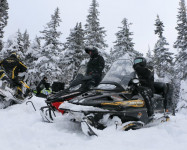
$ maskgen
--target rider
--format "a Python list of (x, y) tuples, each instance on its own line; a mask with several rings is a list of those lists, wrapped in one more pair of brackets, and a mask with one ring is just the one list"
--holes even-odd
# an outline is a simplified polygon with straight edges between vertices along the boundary
[(154, 115), (154, 111), (153, 107), (152, 100), (154, 89), (154, 74), (153, 69), (152, 67), (148, 67), (146, 63), (146, 59), (143, 57), (137, 57), (134, 59), (134, 63), (133, 67), (140, 81), (140, 85), (137, 90), (142, 96), (144, 98), (147, 109), (148, 116), (151, 120), (152, 119)]
[(19, 56), (15, 53), (11, 53), (9, 57), (4, 59), (0, 62), (0, 66), (2, 67), (9, 78), (10, 80), (11, 78), (12, 83), (11, 87), (16, 87), (17, 89), (15, 95), (15, 97), (21, 100), (23, 100), (24, 99), (22, 93), (23, 95), (22, 90), (22, 85), (19, 80), (18, 74), (24, 72), (28, 71), (27, 70), (27, 67), (19, 60)]
[(45, 86), (46, 90), (49, 90), (49, 83), (47, 83), (47, 77), (43, 77), (43, 78), (40, 82), (36, 88), (37, 90), (37, 94), (35, 95), (39, 95), (41, 91)]
[(86, 70), (86, 74), (85, 79), (91, 79), (89, 80), (88, 80), (87, 85), (90, 89), (91, 86), (96, 86), (101, 82), (102, 78), (102, 72), (105, 66), (105, 62), (103, 57), (100, 55), (99, 54), (97, 48), (93, 47), (86, 47), (85, 50), (86, 53), (89, 54), (90, 58), (89, 62), (88, 62)]

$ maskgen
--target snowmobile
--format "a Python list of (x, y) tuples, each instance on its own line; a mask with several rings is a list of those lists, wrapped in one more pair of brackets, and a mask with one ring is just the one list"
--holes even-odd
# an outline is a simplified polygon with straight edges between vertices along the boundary
[(64, 112), (64, 111), (57, 108), (65, 101), (69, 101), (69, 100), (82, 94), (85, 93), (90, 90), (87, 86), (87, 82), (92, 78), (87, 78), (85, 75), (86, 70), (86, 66), (84, 65), (83, 65), (78, 69), (77, 73), (70, 84), (70, 85), (67, 89), (63, 90), (60, 91), (54, 94), (52, 94), (48, 95), (46, 100), (45, 101), (47, 105), (40, 108), (40, 113), (43, 119), (43, 121), (51, 123), (54, 121), (54, 117), (56, 117), (55, 112), (56, 110), (63, 114)]
[[(150, 122), (147, 113), (147, 109), (143, 97), (138, 93), (134, 93), (137, 86), (141, 86), (138, 78), (137, 78), (132, 66), (132, 62), (129, 60), (121, 59), (114, 62), (112, 66), (103, 79), (99, 85), (91, 91), (90, 91), (85, 94), (80, 95), (60, 105), (58, 109), (65, 111), (70, 117), (73, 121), (81, 124), (82, 131), (87, 135), (91, 136), (96, 135), (98, 130), (102, 130), (112, 124), (121, 129), (125, 131), (131, 129), (135, 130), (141, 128)], [(172, 113), (174, 109), (173, 106), (172, 99), (167, 97), (165, 93), (168, 92), (168, 84), (155, 82), (156, 93), (154, 93), (153, 101), (155, 113), (160, 112), (164, 112), (166, 103), (165, 101), (167, 100), (167, 110)], [(166, 115), (158, 119), (159, 121), (168, 121), (168, 116)]]
[(12, 80), (7, 76), (5, 71), (4, 70), (0, 70), (0, 80), (1, 78), (0, 83), (0, 109), (4, 109), (14, 104), (20, 104), (24, 102), (28, 97), (29, 100), (32, 96), (32, 93), (29, 86), (22, 80), (25, 78), (25, 74), (23, 73), (19, 73), (18, 78), (19, 82), (23, 85), (23, 90), (22, 88), (24, 99), (25, 100), (21, 100), (16, 98), (14, 92), (15, 94), (15, 90), (13, 86), (12, 87), (13, 83)]

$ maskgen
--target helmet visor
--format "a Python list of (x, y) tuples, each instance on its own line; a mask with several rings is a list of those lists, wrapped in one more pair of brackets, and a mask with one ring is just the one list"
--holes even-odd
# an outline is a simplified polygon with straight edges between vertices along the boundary
[(139, 58), (134, 60), (134, 64), (137, 64), (143, 62), (143, 59)]

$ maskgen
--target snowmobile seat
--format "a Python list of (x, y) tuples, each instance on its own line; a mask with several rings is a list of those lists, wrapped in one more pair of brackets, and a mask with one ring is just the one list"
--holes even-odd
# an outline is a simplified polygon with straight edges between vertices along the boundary
[(52, 87), (52, 93), (56, 93), (62, 90), (64, 90), (64, 88), (65, 84), (62, 82), (53, 82)]
[(162, 82), (154, 82), (154, 94), (157, 94), (163, 96), (161, 97), (165, 97), (165, 96), (167, 92), (167, 84)]

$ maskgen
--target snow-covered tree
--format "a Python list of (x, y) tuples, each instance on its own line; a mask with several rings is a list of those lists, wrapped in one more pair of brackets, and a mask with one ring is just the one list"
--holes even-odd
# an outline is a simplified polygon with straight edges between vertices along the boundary
[(163, 23), (160, 19), (158, 15), (157, 16), (157, 17), (155, 25), (156, 27), (155, 34), (158, 34), (159, 38), (156, 44), (155, 43), (154, 52), (154, 59), (153, 57), (154, 63), (154, 67), (159, 77), (165, 77), (167, 73), (171, 72), (172, 57), (173, 53), (169, 52), (169, 48), (165, 47), (169, 45), (167, 41), (166, 42), (166, 38), (163, 35), (164, 27)]
[(54, 50), (59, 50), (62, 43), (59, 40), (60, 37), (62, 33), (61, 32), (57, 30), (60, 25), (61, 19), (60, 20), (60, 15), (59, 8), (56, 8), (56, 9), (53, 15), (51, 15), (51, 19), (49, 23), (48, 22), (44, 30), (40, 32), (43, 36), (40, 38), (44, 40), (44, 47), (49, 46), (47, 45), (51, 45)]
[[(174, 44), (174, 48), (176, 48), (178, 52), (176, 56), (175, 64), (174, 69), (174, 76), (173, 80), (174, 90), (174, 98), (178, 103), (179, 101), (181, 102), (177, 104), (179, 105), (183, 103), (184, 103), (185, 106), (187, 106), (187, 101), (181, 98), (182, 90), (183, 90), (182, 85), (183, 82), (187, 82), (187, 14), (185, 0), (180, 0), (179, 5), (179, 11), (177, 17), (177, 25), (176, 29), (178, 33), (177, 39), (175, 43)], [(185, 92), (187, 91), (183, 91), (183, 93)], [(181, 107), (180, 105), (179, 107)]]
[(59, 62), (61, 55), (61, 47), (60, 47), (62, 43), (59, 40), (61, 34), (62, 34), (61, 32), (57, 30), (60, 25), (61, 20), (59, 14), (59, 9), (57, 8), (54, 13), (55, 14), (51, 15), (51, 19), (49, 23), (48, 22), (45, 28), (41, 33), (43, 36), (40, 38), (44, 40), (44, 44), (42, 48), (42, 53), (41, 57), (37, 60), (36, 65), (37, 66), (40, 73), (40, 77), (45, 76), (47, 76), (50, 81), (55, 80), (61, 80), (62, 76), (61, 75), (61, 69), (63, 68), (59, 68)]
[(83, 56), (85, 55), (84, 48), (84, 34), (81, 23), (77, 23), (74, 29), (70, 30), (70, 34), (68, 38), (67, 37), (67, 42), (65, 44), (65, 52), (63, 60), (63, 64), (64, 68), (63, 67), (64, 73), (64, 80), (67, 84), (71, 79), (72, 81), (73, 77), (76, 73), (76, 72), (80, 66), (81, 63), (85, 57)]
[(23, 50), (25, 54), (30, 46), (30, 42), (29, 35), (27, 31), (26, 29), (22, 36), (23, 40)]
[(17, 32), (8, 38), (7, 42), (5, 42), (5, 44), (1, 52), (1, 53), (3, 57), (7, 57), (10, 53), (16, 52), (20, 57), (22, 59), (24, 59), (24, 55), (25, 56), (23, 52), (23, 49), (22, 36), (21, 32), (18, 30)]
[(122, 23), (122, 27), (119, 27), (120, 30), (116, 33), (116, 41), (114, 42), (115, 44), (113, 50), (110, 55), (113, 57), (113, 61), (117, 60), (119, 58), (124, 55), (128, 53), (132, 58), (132, 59), (137, 56), (140, 56), (141, 54), (135, 50), (134, 49), (134, 43), (132, 42), (133, 38), (132, 37), (133, 33), (131, 32), (129, 27), (131, 24), (131, 23), (129, 24), (126, 18), (124, 18), (121, 23)]
[(148, 46), (148, 50), (146, 54), (146, 57), (147, 63), (149, 66), (153, 66), (153, 56), (151, 51), (150, 46)]
[(3, 30), (6, 25), (7, 25), (8, 15), (8, 9), (9, 9), (7, 0), (0, 0), (0, 52), (2, 50), (3, 46), (2, 40), (4, 32)]
[(98, 48), (99, 52), (101, 53), (105, 53), (104, 51), (106, 47), (108, 47), (105, 40), (104, 39), (106, 35), (106, 30), (105, 32), (104, 27), (100, 27), (100, 24), (98, 16), (99, 16), (99, 12), (97, 8), (99, 5), (96, 0), (92, 0), (91, 7), (90, 5), (89, 12), (89, 16), (88, 14), (85, 26), (85, 44), (86, 46), (90, 46)]
[(38, 63), (37, 59), (38, 60), (41, 56), (42, 58), (42, 54), (41, 45), (40, 38), (39, 38), (36, 36), (32, 43), (31, 43), (29, 48), (28, 49), (26, 53), (26, 57), (28, 58), (27, 63), (27, 65), (29, 65), (28, 73), (29, 75), (29, 79), (30, 83), (28, 83), (31, 87), (35, 88), (40, 80), (41, 80), (40, 75), (41, 72), (38, 71), (40, 70), (36, 67)]
[(178, 68), (177, 73), (178, 71), (178, 75), (177, 76), (181, 79), (187, 79), (187, 13), (186, 9), (185, 0), (180, 0), (179, 6), (180, 4), (179, 11), (177, 17), (177, 25), (176, 29), (178, 32), (178, 34), (176, 42), (174, 44), (174, 49), (175, 47), (178, 51), (178, 53), (176, 57), (176, 68)]

